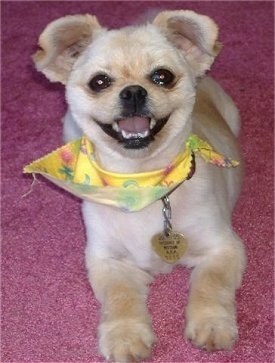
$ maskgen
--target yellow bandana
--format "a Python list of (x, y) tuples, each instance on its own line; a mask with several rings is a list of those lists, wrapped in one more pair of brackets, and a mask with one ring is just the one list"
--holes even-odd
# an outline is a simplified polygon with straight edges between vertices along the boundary
[(165, 168), (149, 172), (145, 172), (129, 174), (120, 174), (106, 171), (99, 166), (95, 159), (93, 144), (84, 136), (80, 139), (73, 141), (45, 156), (35, 161), (24, 168), (24, 173), (39, 173), (57, 185), (77, 196), (83, 199), (107, 205), (115, 206), (125, 211), (136, 211), (140, 210), (168, 194), (180, 184), (184, 181), (191, 178), (195, 170), (195, 154), (199, 155), (206, 161), (218, 166), (227, 167), (234, 167), (238, 165), (238, 162), (225, 157), (215, 152), (209, 144), (195, 135), (190, 135), (182, 152)]

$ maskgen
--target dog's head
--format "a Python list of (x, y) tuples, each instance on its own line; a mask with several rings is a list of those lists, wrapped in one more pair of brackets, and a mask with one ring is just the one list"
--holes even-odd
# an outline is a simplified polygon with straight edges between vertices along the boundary
[(199, 15), (191, 11), (169, 11), (159, 13), (151, 23), (109, 31), (101, 27), (95, 17), (90, 15), (67, 16), (50, 23), (41, 35), (39, 41), (41, 49), (33, 56), (37, 69), (41, 71), (52, 81), (59, 81), (66, 85), (66, 96), (71, 111), (76, 121), (83, 131), (95, 144), (98, 149), (106, 149), (131, 157), (136, 157), (161, 151), (177, 140), (183, 140), (191, 115), (195, 99), (196, 82), (210, 67), (220, 47), (217, 41), (218, 31), (216, 24), (207, 16)]

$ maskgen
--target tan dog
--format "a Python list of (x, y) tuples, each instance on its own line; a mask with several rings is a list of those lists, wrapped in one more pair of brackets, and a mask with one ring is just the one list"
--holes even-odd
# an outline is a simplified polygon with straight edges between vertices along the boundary
[[(41, 48), (34, 57), (37, 69), (42, 72), (52, 81), (59, 81), (66, 85), (66, 95), (69, 107), (64, 120), (64, 133), (66, 141), (85, 133), (95, 146), (97, 160), (103, 169), (120, 173), (135, 173), (149, 171), (165, 167), (177, 156), (189, 135), (194, 133), (212, 145), (218, 152), (241, 161), (236, 139), (239, 129), (238, 111), (230, 97), (211, 79), (203, 76), (211, 66), (220, 48), (217, 25), (209, 18), (190, 11), (168, 11), (159, 13), (150, 24), (109, 31), (101, 27), (95, 16), (81, 15), (64, 17), (49, 24), (40, 37), (39, 44)], [(196, 157), (196, 173), (169, 196), (173, 215), (173, 228), (184, 235), (188, 242), (188, 249), (177, 263), (193, 268), (189, 300), (186, 311), (185, 334), (195, 345), (209, 349), (230, 349), (237, 336), (234, 290), (240, 285), (245, 263), (245, 255), (242, 243), (231, 227), (231, 213), (239, 193), (241, 182), (241, 166), (233, 169), (216, 167)], [(99, 348), (105, 358), (120, 361), (138, 360), (149, 356), (151, 347), (155, 340), (146, 304), (148, 282), (152, 281), (152, 275), (171, 271), (173, 265), (164, 262), (154, 251), (150, 242), (153, 236), (163, 231), (162, 202), (159, 200), (139, 212), (128, 213), (100, 204), (83, 202), (83, 213), (87, 234), (86, 264), (92, 288), (102, 305), (101, 318), (99, 329)]]

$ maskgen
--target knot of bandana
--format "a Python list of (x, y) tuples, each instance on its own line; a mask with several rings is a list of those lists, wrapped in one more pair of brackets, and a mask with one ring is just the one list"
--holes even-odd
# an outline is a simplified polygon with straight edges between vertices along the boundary
[(86, 136), (68, 143), (60, 148), (26, 166), (23, 171), (25, 173), (39, 173), (57, 185), (64, 189), (81, 198), (94, 202), (113, 206), (125, 211), (138, 211), (160, 199), (171, 192), (179, 185), (186, 180), (190, 179), (195, 171), (195, 154), (199, 155), (206, 161), (218, 166), (225, 167), (236, 167), (239, 163), (218, 153), (206, 142), (202, 140), (192, 133), (187, 140), (184, 148), (180, 154), (168, 165), (162, 169), (146, 172), (127, 174), (123, 173), (121, 174), (107, 171), (101, 168), (96, 161), (93, 145)]

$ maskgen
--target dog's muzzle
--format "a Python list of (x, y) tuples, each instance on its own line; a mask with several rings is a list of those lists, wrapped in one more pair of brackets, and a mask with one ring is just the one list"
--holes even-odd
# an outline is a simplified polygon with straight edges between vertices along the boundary
[(161, 130), (168, 120), (169, 116), (161, 119), (157, 120), (147, 111), (147, 92), (142, 86), (128, 86), (121, 91), (120, 96), (119, 94), (122, 107), (122, 117), (118, 118), (111, 124), (105, 124), (98, 121), (97, 122), (104, 132), (119, 142), (123, 144), (124, 148), (129, 149), (140, 149), (145, 148), (154, 140), (154, 136)]

